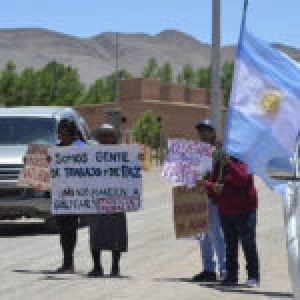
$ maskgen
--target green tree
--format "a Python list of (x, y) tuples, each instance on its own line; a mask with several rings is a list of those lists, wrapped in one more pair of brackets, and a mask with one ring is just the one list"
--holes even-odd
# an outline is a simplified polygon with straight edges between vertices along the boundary
[(177, 82), (185, 85), (190, 88), (194, 87), (195, 85), (195, 72), (193, 67), (189, 64), (185, 64), (182, 69), (182, 72), (178, 74), (177, 78)]
[(158, 64), (155, 58), (154, 57), (150, 57), (147, 64), (144, 68), (142, 73), (142, 77), (147, 78), (157, 78), (158, 76)]
[(16, 101), (18, 105), (23, 105), (25, 106), (34, 104), (37, 100), (37, 78), (35, 70), (32, 68), (26, 68), (17, 76), (16, 85)]
[(96, 103), (109, 102), (103, 97), (105, 92), (104, 80), (99, 78), (92, 84), (90, 86), (84, 96), (84, 97), (78, 100), (77, 104), (84, 104), (82, 103), (89, 104), (94, 104)]
[(70, 66), (66, 66), (61, 63), (54, 61), (52, 61), (47, 64), (40, 70), (37, 73), (37, 99), (35, 104), (44, 105), (73, 105), (83, 95), (84, 87), (79, 78), (78, 71)]
[(160, 125), (155, 114), (150, 110), (146, 110), (136, 121), (133, 125), (132, 130), (133, 128), (133, 135), (136, 141), (142, 144), (145, 144), (154, 148), (158, 146), (159, 142), (160, 129)]
[(161, 82), (166, 83), (171, 83), (173, 79), (172, 70), (171, 64), (168, 62), (162, 65), (162, 66), (158, 68), (157, 76), (158, 76)]
[(195, 75), (195, 86), (199, 88), (210, 88), (211, 86), (211, 66), (207, 67), (201, 67), (196, 70)]
[(65, 71), (63, 75), (58, 82), (57, 87), (57, 97), (56, 101), (55, 101), (57, 105), (63, 105), (70, 106), (74, 105), (83, 94), (84, 90), (84, 85), (81, 83), (78, 72), (77, 70), (69, 66), (65, 68)]
[(229, 101), (230, 94), (232, 83), (234, 68), (234, 62), (230, 61), (226, 61), (223, 65), (222, 68), (221, 83), (224, 96), (225, 105), (227, 106)]
[[(88, 102), (89, 104), (102, 103), (112, 102), (115, 100), (116, 78), (116, 74), (115, 72), (105, 77), (97, 79), (88, 89), (85, 95), (84, 96), (78, 103), (83, 103), (87, 104)], [(132, 77), (130, 73), (126, 70), (124, 69), (120, 69), (118, 75), (119, 80), (131, 78)]]
[(17, 105), (16, 92), (16, 84), (18, 79), (18, 75), (16, 71), (16, 66), (13, 61), (8, 61), (5, 66), (3, 71), (1, 71), (0, 84), (0, 100), (4, 105), (9, 106)]
[[(115, 72), (105, 77), (104, 78), (104, 89), (102, 98), (102, 102), (111, 102), (115, 101), (116, 93), (116, 76)], [(121, 74), (119, 72), (119, 80), (123, 79), (122, 78)]]

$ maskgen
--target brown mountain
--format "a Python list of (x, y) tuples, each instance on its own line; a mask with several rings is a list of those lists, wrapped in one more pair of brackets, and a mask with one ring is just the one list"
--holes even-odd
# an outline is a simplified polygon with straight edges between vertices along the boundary
[[(60, 62), (71, 65), (78, 68), (82, 81), (88, 84), (92, 82), (97, 78), (111, 73), (115, 67), (115, 33), (110, 32), (104, 33), (88, 38), (80, 38), (60, 33), (42, 29), (4, 29), (0, 30), (0, 67), (3, 67), (8, 60), (12, 60), (16, 63), (19, 70), (30, 67), (40, 68), (51, 60), (55, 59)], [(200, 42), (191, 36), (181, 32), (173, 30), (165, 30), (156, 35), (142, 34), (119, 34), (119, 66), (138, 76), (146, 64), (149, 57), (155, 57), (160, 65), (165, 62), (170, 62), (175, 73), (179, 72), (184, 64), (188, 63), (196, 67), (203, 66), (207, 66), (210, 62), (210, 45)], [(234, 60), (235, 52), (235, 46), (226, 46), (221, 49), (222, 61), (229, 60)], [(300, 61), (300, 50), (295, 48), (289, 47), (279, 44), (274, 45), (279, 48), (295, 59)]]

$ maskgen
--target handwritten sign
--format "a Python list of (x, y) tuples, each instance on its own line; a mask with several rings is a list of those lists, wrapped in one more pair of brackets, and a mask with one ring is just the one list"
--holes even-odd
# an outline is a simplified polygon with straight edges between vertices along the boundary
[(80, 147), (76, 146), (62, 147), (57, 147), (49, 149), (49, 153), (51, 156), (52, 212), (54, 214), (103, 214), (139, 210), (141, 206), (142, 178), (140, 163), (138, 159), (139, 148), (138, 145), (99, 145), (87, 146)]
[(162, 178), (166, 179), (172, 182), (179, 183), (189, 186), (194, 186), (197, 179), (202, 176), (208, 171), (212, 170), (212, 149), (210, 145), (199, 141), (188, 140), (182, 139), (168, 139), (168, 152), (166, 158), (164, 162), (163, 169), (161, 174)]
[(42, 144), (30, 144), (26, 153), (25, 158), (25, 166), (21, 171), (18, 180), (17, 185), (21, 187), (25, 187), (30, 188), (41, 190), (50, 190), (50, 180), (49, 163), (47, 158), (48, 156), (48, 150), (49, 146)]
[(173, 190), (174, 214), (173, 215), (174, 219), (174, 223), (176, 238), (181, 238), (194, 237), (206, 232), (208, 228), (208, 199), (207, 195), (202, 188), (192, 189), (188, 189), (184, 190), (180, 187), (174, 187)]

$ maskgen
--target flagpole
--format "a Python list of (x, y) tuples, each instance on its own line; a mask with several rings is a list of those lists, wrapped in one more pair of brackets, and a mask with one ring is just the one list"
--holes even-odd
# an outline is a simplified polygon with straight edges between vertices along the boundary
[(211, 64), (212, 70), (211, 77), (212, 75), (211, 88), (211, 115), (212, 121), (215, 127), (218, 134), (222, 133), (221, 132), (221, 95), (220, 72), (220, 11), (221, 7), (220, 0), (212, 0), (212, 43)]
[[(245, 26), (247, 13), (248, 5), (248, 0), (244, 0), (244, 4), (243, 8), (241, 24), (239, 36), (238, 40), (238, 44), (236, 50), (235, 59), (233, 77), (229, 100), (231, 97), (231, 92), (233, 89), (234, 83), (236, 82), (235, 78), (236, 70), (236, 59), (239, 53), (240, 49), (240, 45), (241, 45), (244, 32), (244, 28)], [(223, 142), (225, 145), (228, 138), (228, 128), (229, 124), (227, 120), (228, 120), (228, 118), (230, 102), (229, 102), (227, 110), (226, 119), (224, 127)]]
[(242, 17), (242, 29), (244, 28), (246, 17), (248, 6), (248, 0), (244, 0), (243, 14)]

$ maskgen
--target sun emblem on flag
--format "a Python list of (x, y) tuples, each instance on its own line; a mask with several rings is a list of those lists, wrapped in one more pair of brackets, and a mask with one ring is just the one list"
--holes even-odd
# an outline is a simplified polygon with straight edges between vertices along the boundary
[(277, 90), (267, 90), (265, 91), (264, 91), (261, 97), (260, 104), (262, 109), (264, 113), (276, 113), (279, 109), (282, 98), (282, 94)]

